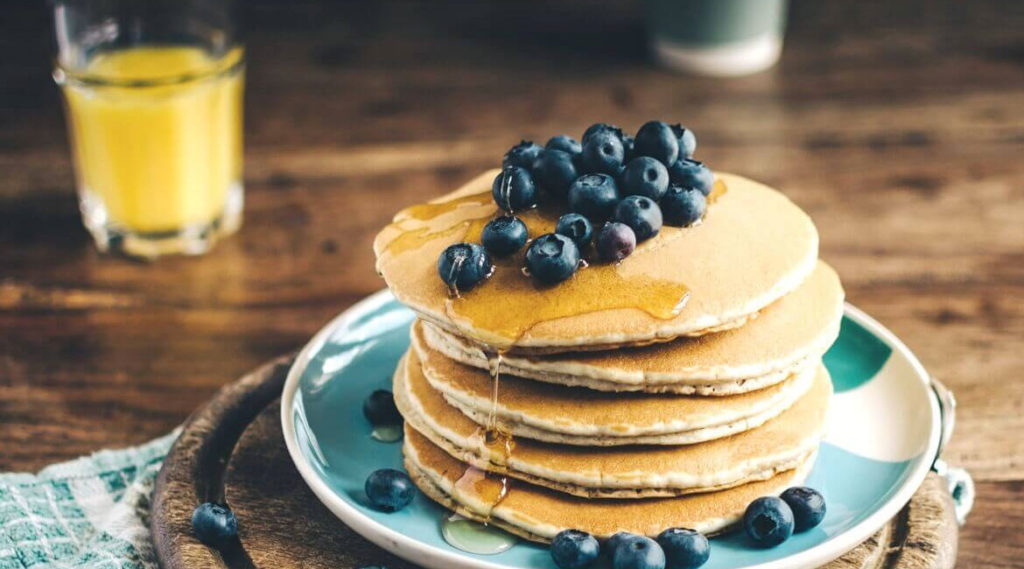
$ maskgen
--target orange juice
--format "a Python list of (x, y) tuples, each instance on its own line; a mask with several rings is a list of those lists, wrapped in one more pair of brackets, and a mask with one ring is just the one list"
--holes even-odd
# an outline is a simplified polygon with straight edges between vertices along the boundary
[(97, 200), (105, 211), (106, 223), (127, 232), (146, 234), (168, 233), (219, 222), (237, 224), (237, 220), (220, 220), (231, 192), (241, 193), (243, 68), (241, 47), (215, 59), (198, 47), (147, 46), (103, 52), (93, 57), (81, 73), (63, 82), (78, 184), (85, 199)]

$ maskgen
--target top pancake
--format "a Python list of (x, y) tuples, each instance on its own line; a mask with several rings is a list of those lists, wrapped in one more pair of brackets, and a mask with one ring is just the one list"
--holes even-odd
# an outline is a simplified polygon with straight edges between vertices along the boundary
[[(499, 213), (489, 194), (497, 170), (485, 173), (462, 188), (433, 202), (404, 210), (377, 235), (374, 244), (378, 270), (398, 300), (437, 325), (474, 342), (517, 353), (540, 353), (646, 344), (733, 327), (797, 287), (815, 268), (819, 236), (809, 217), (779, 192), (743, 177), (721, 173), (704, 221), (689, 228), (664, 227), (659, 235), (639, 245), (634, 253), (617, 265), (594, 265), (582, 269), (567, 281), (551, 287), (538, 287), (520, 272), (523, 251), (506, 260), (496, 260), (496, 269), (491, 278), (453, 299), (437, 274), (436, 261), (446, 246), (463, 241), (478, 242), (482, 226)], [(519, 213), (534, 237), (552, 230), (559, 211), (540, 209)]]

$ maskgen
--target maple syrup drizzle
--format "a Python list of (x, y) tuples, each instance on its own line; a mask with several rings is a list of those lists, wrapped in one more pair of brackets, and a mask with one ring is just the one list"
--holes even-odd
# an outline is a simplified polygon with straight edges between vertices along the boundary
[[(503, 360), (503, 353), (500, 351), (487, 350), (488, 354), (489, 373), (491, 380), (491, 404), (488, 416), (487, 424), (485, 425), (488, 436), (497, 432), (497, 412), (498, 398), (500, 383), (500, 373)], [(491, 442), (488, 440), (484, 442)]]
[(459, 255), (452, 264), (445, 282), (449, 283), (449, 296), (453, 298), (458, 298), (461, 296), (458, 287), (456, 275), (458, 275), (466, 260), (466, 255)]
[[(497, 417), (500, 386), (500, 380), (503, 352), (496, 350), (487, 350), (491, 387), (491, 395), (490, 406), (486, 420), (471, 437), (471, 444), (483, 446), (483, 459), (506, 467), (516, 445), (513, 436), (502, 428)], [(468, 493), (484, 503), (487, 511), (481, 513), (488, 521), (493, 511), (507, 495), (509, 488), (509, 481), (507, 476), (469, 466), (455, 483), (455, 490)]]
[(501, 174), (501, 184), (499, 187), (499, 195), (501, 200), (504, 204), (504, 211), (512, 211), (511, 198), (511, 190), (512, 174), (513, 170), (509, 167), (504, 169)]

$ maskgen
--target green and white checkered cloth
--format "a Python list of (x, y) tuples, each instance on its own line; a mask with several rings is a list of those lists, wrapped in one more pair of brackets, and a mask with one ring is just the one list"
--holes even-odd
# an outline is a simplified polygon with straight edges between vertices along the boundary
[(0, 474), (0, 569), (148, 569), (157, 567), (148, 527), (152, 490), (163, 459), (177, 436), (175, 432), (140, 446), (126, 449), (100, 451), (91, 456), (49, 466), (34, 475), (19, 473)]

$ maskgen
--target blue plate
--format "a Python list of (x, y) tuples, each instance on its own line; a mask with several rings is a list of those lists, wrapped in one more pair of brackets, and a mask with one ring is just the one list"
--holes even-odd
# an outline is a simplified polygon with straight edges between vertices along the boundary
[[(555, 568), (545, 547), (522, 540), (505, 552), (487, 556), (466, 553), (445, 543), (439, 525), (447, 511), (420, 495), (404, 510), (387, 515), (369, 507), (363, 489), (365, 478), (374, 470), (385, 467), (402, 468), (401, 445), (378, 442), (370, 437), (370, 426), (361, 413), (362, 402), (373, 389), (388, 388), (398, 359), (408, 346), (408, 329), (415, 316), (384, 290), (353, 306), (320, 331), (299, 355), (287, 379), (282, 399), (282, 424), (287, 447), (301, 475), (324, 504), (351, 528), (383, 548), (425, 567), (443, 569)], [(829, 432), (807, 484), (824, 492), (829, 508), (823, 524), (772, 549), (752, 549), (738, 532), (713, 539), (708, 569), (748, 567), (793, 569), (817, 567), (842, 555), (869, 537), (904, 506), (922, 482), (936, 456), (940, 440), (940, 413), (926, 373), (916, 358), (893, 334), (853, 306), (847, 306), (839, 339), (825, 357), (835, 388)]]

